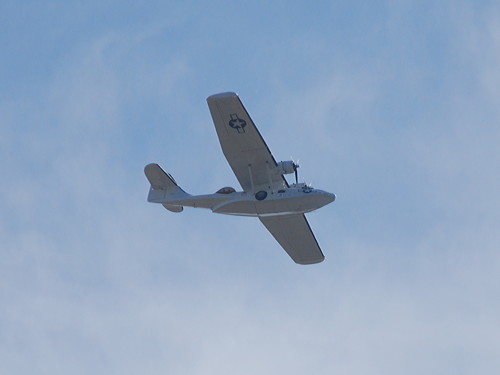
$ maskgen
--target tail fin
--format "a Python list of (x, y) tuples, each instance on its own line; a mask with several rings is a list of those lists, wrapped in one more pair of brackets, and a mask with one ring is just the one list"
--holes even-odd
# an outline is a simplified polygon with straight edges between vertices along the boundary
[(171, 175), (167, 173), (157, 164), (148, 164), (144, 169), (145, 174), (151, 185), (148, 197), (148, 202), (158, 203), (162, 203), (164, 207), (174, 212), (178, 212), (182, 211), (182, 206), (173, 205), (168, 203), (169, 201), (173, 201), (189, 197), (189, 194), (179, 187)]

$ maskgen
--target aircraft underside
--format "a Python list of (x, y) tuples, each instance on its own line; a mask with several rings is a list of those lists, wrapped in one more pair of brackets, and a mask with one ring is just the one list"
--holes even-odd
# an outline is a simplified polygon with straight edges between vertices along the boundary
[[(216, 213), (232, 215), (257, 217), (276, 240), (297, 264), (309, 264), (318, 263), (324, 260), (324, 256), (304, 214), (329, 204), (335, 200), (335, 195), (298, 182), (297, 168), (300, 164), (291, 160), (277, 162), (243, 105), (237, 94), (230, 92), (210, 96), (207, 100), (222, 150), (243, 191), (236, 192), (234, 188), (226, 187), (219, 189), (215, 194), (201, 195), (190, 195), (180, 188), (174, 179), (157, 164), (148, 164), (145, 168), (145, 174), (151, 185), (147, 201), (161, 204), (168, 210), (176, 213), (183, 211), (184, 206), (209, 209)], [(286, 174), (295, 174), (295, 184), (290, 185), (285, 178)]]
[(294, 214), (310, 212), (330, 203), (335, 200), (335, 195), (320, 190), (310, 189), (308, 193), (304, 193), (299, 190), (280, 194), (271, 194), (267, 195), (266, 199), (260, 200), (256, 199), (254, 194), (240, 193), (235, 193), (230, 196), (223, 196), (216, 194), (196, 196), (190, 196), (189, 198), (173, 200), (162, 200), (162, 203), (167, 203), (171, 205), (185, 206), (211, 209), (215, 213), (243, 216), (260, 216), (262, 217)]

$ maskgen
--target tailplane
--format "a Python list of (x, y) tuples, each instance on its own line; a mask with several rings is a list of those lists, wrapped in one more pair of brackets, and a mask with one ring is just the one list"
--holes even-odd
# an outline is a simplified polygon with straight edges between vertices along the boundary
[(189, 197), (191, 196), (178, 186), (176, 182), (171, 175), (165, 172), (158, 164), (153, 163), (147, 165), (144, 170), (146, 176), (151, 185), (147, 200), (153, 203), (160, 203), (167, 209), (173, 212), (180, 212), (184, 209), (182, 206), (168, 203), (174, 201)]

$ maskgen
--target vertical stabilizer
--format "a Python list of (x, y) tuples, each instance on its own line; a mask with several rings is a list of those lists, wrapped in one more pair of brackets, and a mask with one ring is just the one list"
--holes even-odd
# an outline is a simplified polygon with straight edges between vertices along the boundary
[[(191, 196), (177, 185), (177, 184), (171, 175), (165, 172), (158, 164), (153, 163), (147, 165), (144, 170), (146, 176), (151, 185), (148, 197), (148, 202), (159, 203), (167, 203), (168, 207), (168, 201), (177, 200)], [(173, 211), (177, 213), (181, 211)]]

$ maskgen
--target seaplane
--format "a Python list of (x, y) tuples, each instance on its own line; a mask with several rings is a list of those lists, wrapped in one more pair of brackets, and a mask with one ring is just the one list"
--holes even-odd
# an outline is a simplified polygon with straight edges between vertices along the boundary
[[(237, 94), (232, 91), (208, 96), (207, 102), (223, 152), (243, 191), (237, 191), (232, 187), (223, 187), (213, 194), (193, 195), (186, 193), (177, 183), (172, 176), (155, 163), (146, 165), (144, 171), (150, 185), (147, 201), (160, 204), (169, 211), (177, 213), (182, 212), (184, 207), (204, 208), (220, 214), (257, 217), (296, 264), (312, 264), (322, 262), (325, 257), (304, 215), (336, 200), (335, 194), (314, 188), (309, 184), (298, 182), (298, 162), (291, 160), (277, 162), (268, 147)], [(290, 185), (284, 176), (288, 174), (295, 174), (295, 183)]]

